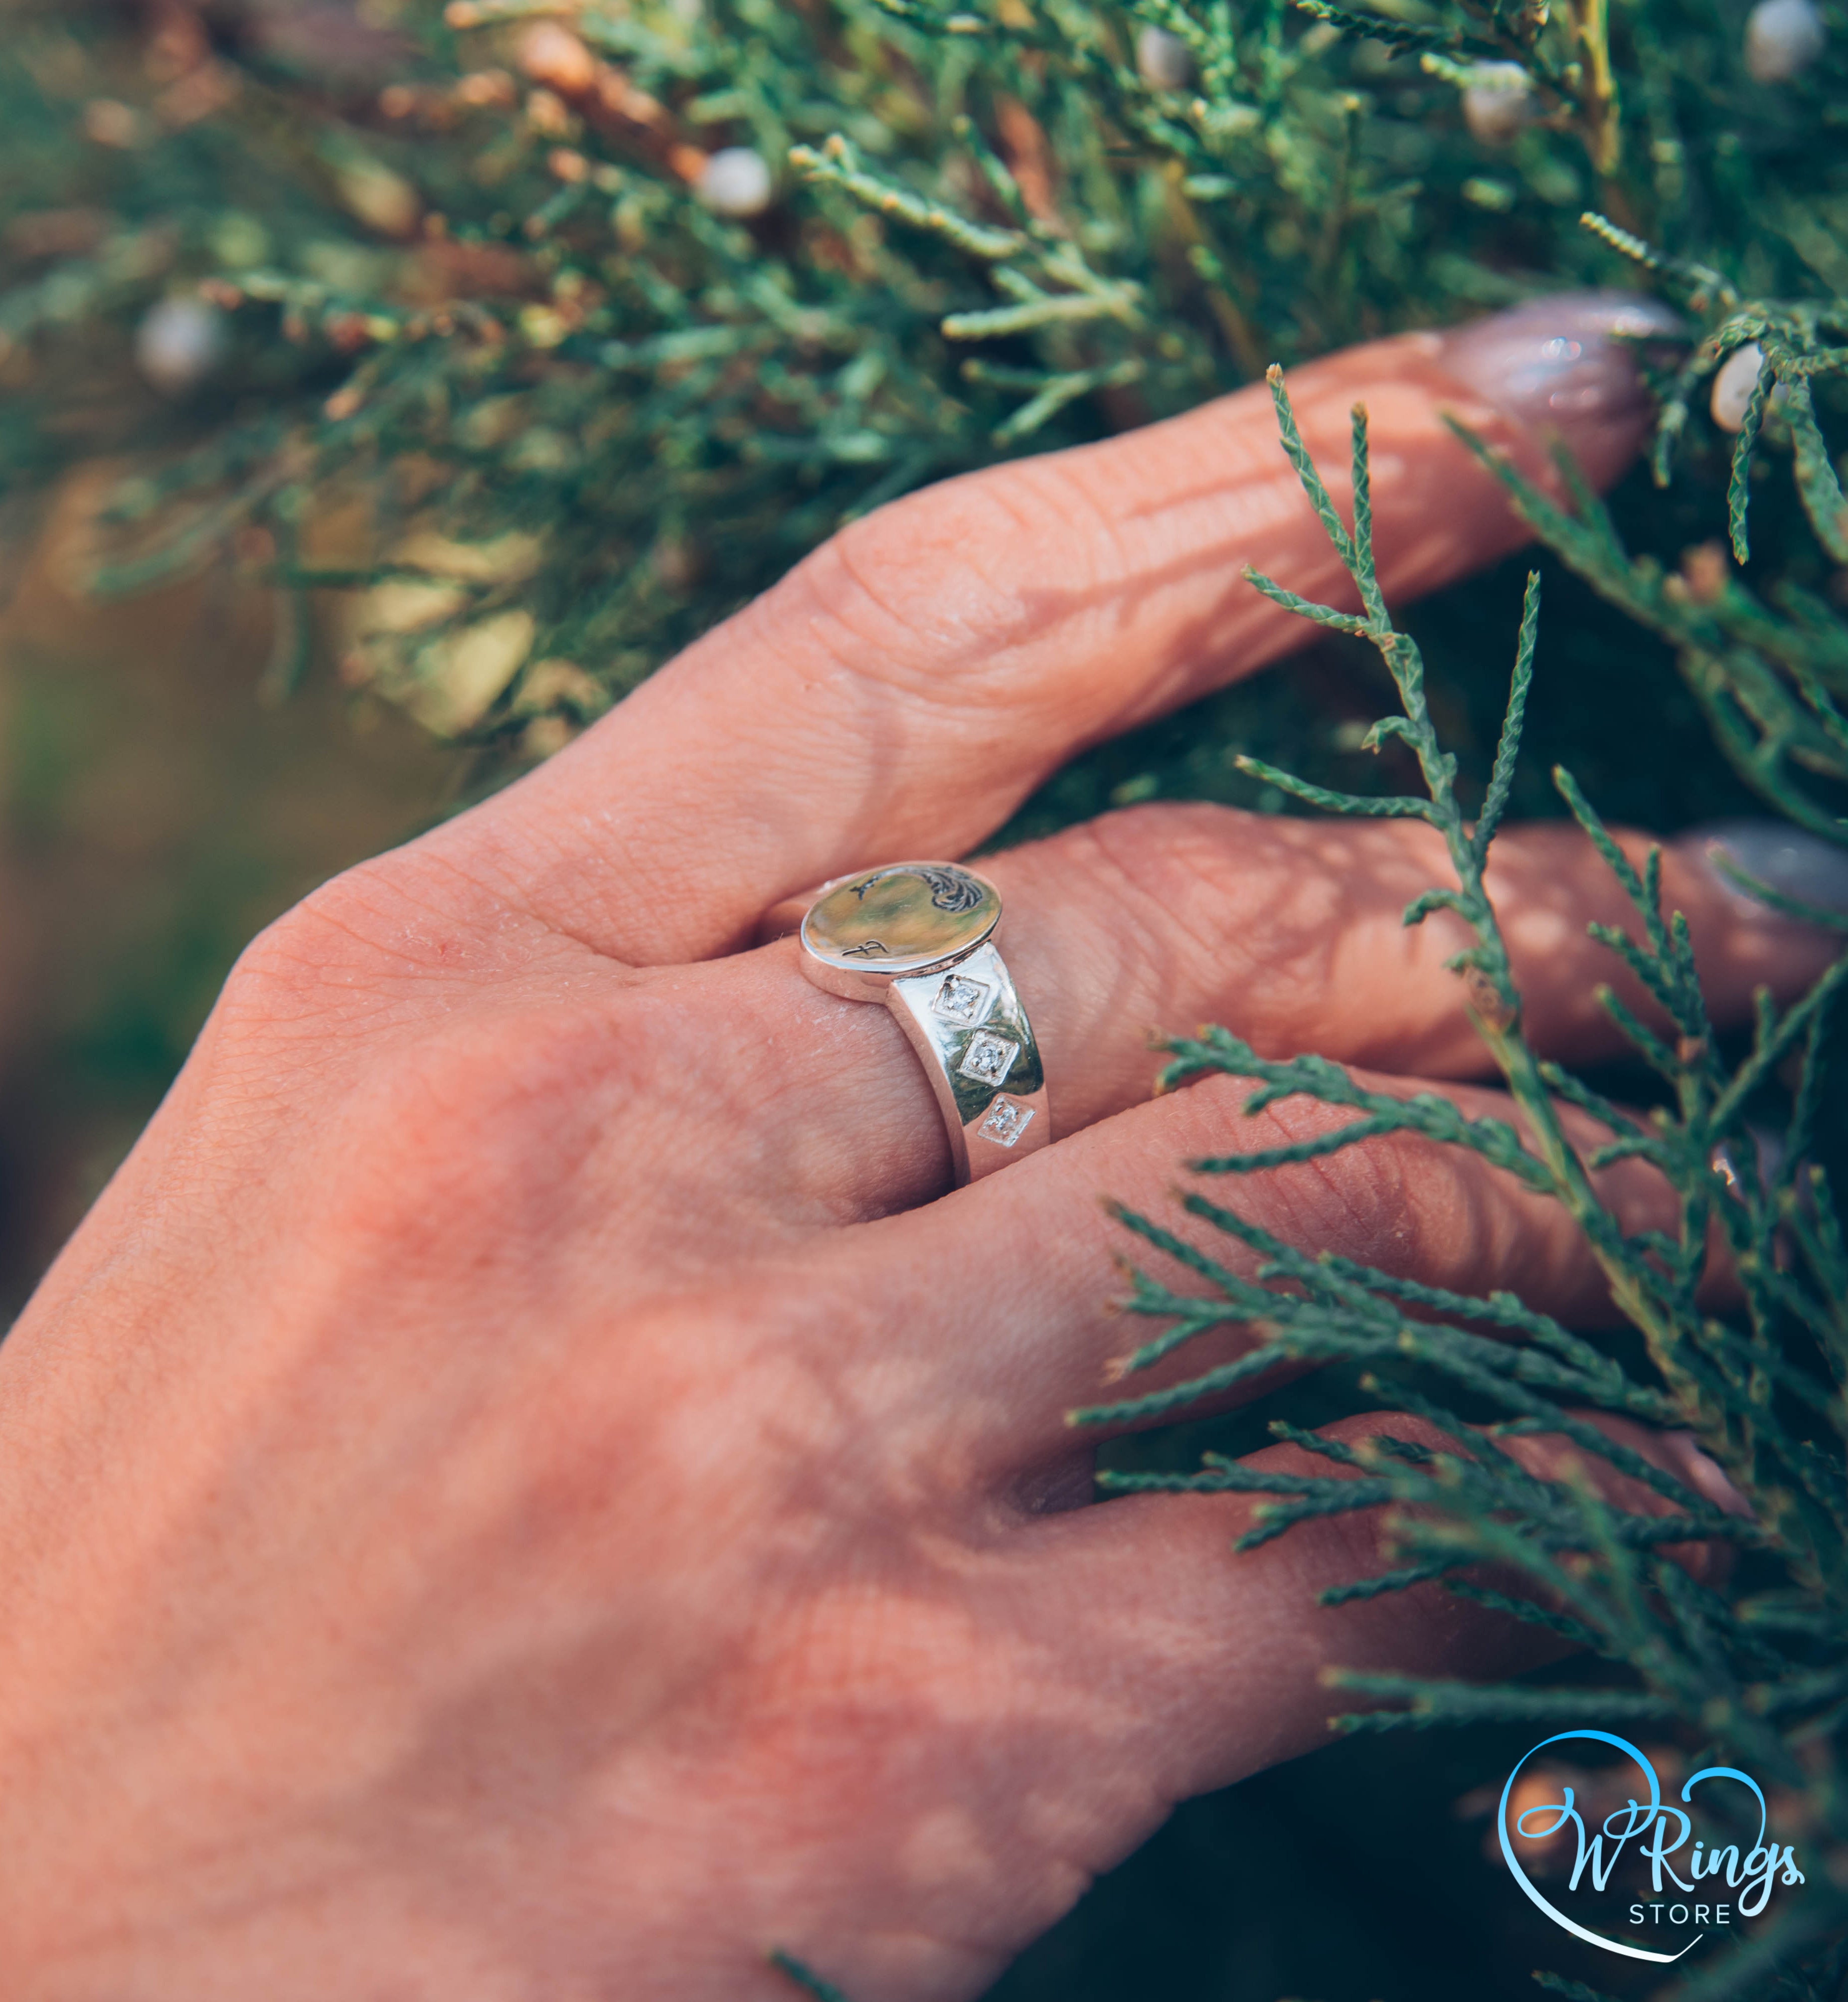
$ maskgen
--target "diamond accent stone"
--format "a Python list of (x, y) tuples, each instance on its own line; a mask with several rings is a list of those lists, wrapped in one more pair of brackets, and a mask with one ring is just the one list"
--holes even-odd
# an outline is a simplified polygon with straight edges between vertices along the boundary
[(961, 1074), (984, 1084), (1000, 1085), (1020, 1053), (1020, 1045), (992, 1032), (982, 1031), (972, 1037), (959, 1066)]
[(1035, 1108), (1025, 1107), (1002, 1097), (996, 1099), (977, 1130), (978, 1135), (1009, 1149), (1014, 1146), (1035, 1115)]
[(965, 1026), (975, 1026), (984, 1018), (994, 997), (995, 990), (989, 984), (954, 972), (945, 977), (932, 1003), (936, 1013)]

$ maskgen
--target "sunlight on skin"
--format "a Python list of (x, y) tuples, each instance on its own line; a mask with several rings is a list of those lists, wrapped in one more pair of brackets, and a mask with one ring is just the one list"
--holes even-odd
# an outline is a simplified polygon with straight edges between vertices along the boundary
[[(1014, 966), (1041, 1027), (1063, 1139), (1010, 1171), (956, 1193), (930, 1093), (890, 1018), (811, 987), (787, 940), (731, 956), (775, 898), (861, 862), (966, 849), (1073, 748), (1280, 652), (1282, 617), (1234, 577), (1248, 556), (1303, 591), (1325, 589), (1329, 560), (1250, 396), (1127, 439), (937, 488), (863, 522), (501, 799), (320, 891), (248, 952), (167, 1102), (1, 1350), (0, 1957), (19, 2002), (406, 1997), (413, 2002), (787, 2002), (764, 1954), (787, 1946), (866, 2002), (966, 1999), (1187, 1795), (1310, 1747), (1326, 1730), (1323, 1667), (1497, 1673), (1532, 1658), (1533, 1637), (1432, 1591), (1319, 1610), (1315, 1592), (1379, 1564), (1378, 1522), (1332, 1518), (1232, 1561), (1248, 1498), (1136, 1498), (1087, 1508), (1062, 1413), (1095, 1393), (1124, 1341), (1103, 1192), (1150, 1202), (1184, 1160), (1250, 1130), (1225, 1080), (1150, 1101), (1147, 1028), (1219, 1013), (1277, 1049), (1309, 1045), (1491, 1111), (1440, 926), (1404, 934), (1396, 909), (1433, 869), (1428, 836), (1186, 808), (1144, 809), (997, 859)], [(1376, 497), (1386, 572), (1399, 591), (1429, 586), (1512, 545), (1518, 532), (1435, 415), (1459, 403), (1536, 467), (1549, 410), (1606, 476), (1638, 441), (1644, 416), (1601, 302), (1334, 357), (1293, 378), (1306, 433), (1323, 451), (1362, 392), (1396, 472)], [(1483, 1167), (1400, 1139), (1261, 1177), (1240, 1195), (1284, 1236), (1431, 1279), (1524, 1285), (1537, 1306), (1595, 1318), (1602, 1282), (1557, 1216)], [(1575, 936), (1611, 893), (1551, 832), (1511, 835), (1500, 880), (1535, 1034), (1581, 1058), (1610, 1045), (1580, 999), (1592, 964)], [(1724, 897), (1691, 853), (1670, 872), (1731, 1016), (1755, 979), (1791, 992), (1818, 964), (1815, 942)], [(1606, 1184), (1632, 1229), (1661, 1198), (1634, 1163)], [(1685, 1441), (1635, 1436), (1658, 1463), (1698, 1479)], [(1267, 1135), (1332, 1115), (1297, 1103), (1262, 1116)], [(1541, 363), (1563, 325), (1585, 336), (1566, 361)]]

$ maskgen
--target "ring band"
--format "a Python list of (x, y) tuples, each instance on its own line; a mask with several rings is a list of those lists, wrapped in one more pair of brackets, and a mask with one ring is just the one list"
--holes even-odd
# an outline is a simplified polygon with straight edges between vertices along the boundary
[(884, 1003), (922, 1059), (945, 1118), (958, 1187), (1044, 1147), (1053, 1136), (1042, 1062), (1027, 1013), (995, 943), (1002, 903), (992, 884), (958, 865), (936, 862), (894, 863), (832, 880), (815, 895), (800, 923), (803, 970), (818, 987), (846, 999)]

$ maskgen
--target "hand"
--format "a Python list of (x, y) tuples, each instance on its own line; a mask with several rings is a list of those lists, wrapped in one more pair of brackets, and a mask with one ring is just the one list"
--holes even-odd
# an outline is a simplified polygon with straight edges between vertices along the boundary
[[(1181, 1799), (1317, 1742), (1323, 1664), (1470, 1673), (1508, 1666), (1525, 1643), (1490, 1615), (1428, 1592), (1318, 1610), (1313, 1594), (1377, 1558), (1364, 1518), (1302, 1531), (1234, 1561), (1239, 1498), (1138, 1498), (1097, 1506), (1064, 1421), (1123, 1341), (1100, 1192), (1152, 1205), (1184, 1158), (1300, 1135), (1334, 1115), (1293, 1101), (1250, 1121), (1226, 1079), (1151, 1102), (1147, 1027), (1222, 1017), (1267, 1052), (1312, 1048), (1493, 1108), (1439, 919), (1407, 933), (1398, 912), (1443, 866), (1428, 829), (1260, 819), (1203, 807), (1138, 809), (997, 857), (1010, 964), (1037, 1021), (1063, 1139), (1045, 1153), (957, 1194), (929, 1087), (889, 1016), (811, 988), (790, 943), (739, 950), (776, 899), (856, 865), (967, 849), (1071, 752), (1275, 657), (1301, 634), (1236, 577), (1247, 560), (1315, 595), (1336, 583), (1257, 391), (1102, 447), (1010, 465), (901, 503), (847, 532), (545, 769), (484, 808), (318, 892), (246, 954), (169, 1099), (1, 1352), (0, 1958), (20, 2000), (769, 1998), (788, 1992), (762, 1957), (780, 1943), (870, 2002), (970, 1996)], [(1339, 355), (1292, 378), (1310, 447), (1335, 464), (1357, 392), (1372, 406), (1383, 581), (1401, 599), (1513, 546), (1520, 532), (1435, 414), (1449, 405), (1541, 476), (1548, 413), (1600, 479), (1631, 453), (1646, 417), (1602, 301)], [(1250, 1212), (1278, 1234), (1464, 1290), (1505, 1285), (1580, 1323), (1609, 1313), (1599, 1275), (1560, 1216), (1471, 1160), (1397, 1139), (1241, 1185)], [(1568, 1059), (1605, 1048), (1585, 921), (1624, 915), (1582, 842), (1544, 827), (1508, 833), (1494, 881), (1536, 1041)], [(1715, 1009), (1737, 1015), (1754, 983), (1800, 987), (1828, 948), (1741, 902), (1678, 848), (1666, 892), (1692, 921)], [(1665, 1199), (1634, 1164), (1607, 1184), (1638, 1228)]]

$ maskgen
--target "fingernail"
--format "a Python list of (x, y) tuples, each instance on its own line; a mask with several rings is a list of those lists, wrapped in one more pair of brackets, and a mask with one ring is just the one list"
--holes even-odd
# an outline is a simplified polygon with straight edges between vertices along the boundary
[(1659, 1435), (1675, 1465), (1672, 1470), (1675, 1475), (1716, 1508), (1734, 1516), (1749, 1517), (1753, 1513), (1750, 1504), (1734, 1485), (1719, 1465), (1701, 1449), (1693, 1433), (1679, 1430)]
[(1564, 293), (1542, 298), (1454, 330), (1445, 339), (1441, 360), (1448, 371), (1532, 431), (1560, 438), (1595, 484), (1616, 476), (1641, 444), (1654, 408), (1638, 370), (1636, 344), (1639, 340), (1672, 340), (1683, 335), (1682, 323), (1668, 309), (1641, 295), (1607, 290)]
[[(1675, 847), (1698, 856), (1712, 869), (1712, 852), (1717, 849), (1742, 874), (1790, 898), (1827, 911), (1848, 914), (1848, 849), (1786, 822), (1767, 819), (1736, 819), (1710, 822), (1678, 836)], [(1741, 911), (1773, 921), (1780, 916), (1733, 881), (1722, 869), (1713, 870)], [(1819, 928), (1804, 927), (1811, 936)]]

